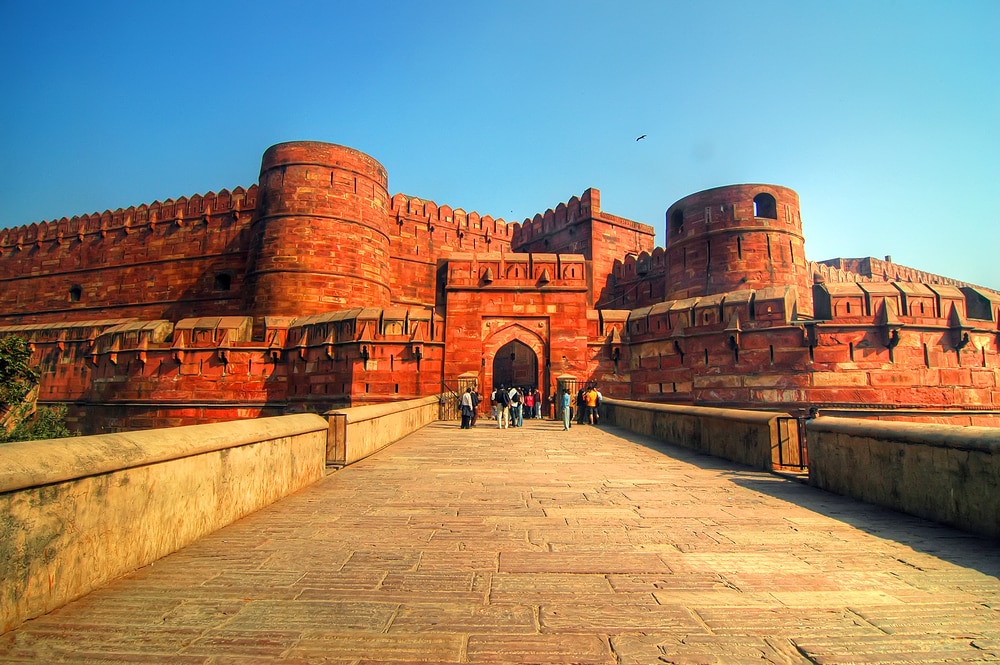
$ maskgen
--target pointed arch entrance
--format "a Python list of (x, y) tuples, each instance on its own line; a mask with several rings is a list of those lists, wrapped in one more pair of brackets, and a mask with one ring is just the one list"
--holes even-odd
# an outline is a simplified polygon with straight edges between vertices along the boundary
[(537, 354), (526, 344), (516, 339), (509, 342), (498, 349), (493, 358), (492, 377), (494, 386), (514, 386), (537, 387), (539, 375), (538, 371), (539, 363)]
[(547, 336), (542, 326), (535, 326), (542, 334), (518, 322), (500, 327), (485, 339), (483, 345), (483, 385), (490, 391), (503, 384), (507, 386), (513, 385), (537, 388), (542, 396), (544, 413), (548, 413), (547, 407), (550, 388), (549, 368), (547, 360)]

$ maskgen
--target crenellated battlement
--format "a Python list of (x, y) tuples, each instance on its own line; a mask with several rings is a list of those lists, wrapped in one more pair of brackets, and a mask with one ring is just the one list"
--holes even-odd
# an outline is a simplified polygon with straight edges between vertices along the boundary
[(210, 225), (223, 221), (232, 223), (248, 222), (256, 207), (257, 185), (253, 185), (248, 189), (239, 187), (189, 197), (183, 197), (100, 212), (33, 223), (27, 225), (0, 230), (0, 256), (11, 250), (19, 251), (31, 246), (40, 246), (46, 242), (55, 242), (59, 244), (75, 239), (81, 241), (87, 236), (106, 236), (108, 232), (123, 231), (127, 234), (145, 228), (155, 229), (157, 225), (175, 225), (179, 227), (201, 224)]
[(662, 247), (655, 247), (652, 252), (644, 251), (637, 255), (630, 254), (623, 258), (614, 260), (612, 274), (616, 281), (629, 281), (646, 277), (652, 273), (659, 273), (664, 276), (667, 267), (666, 256), (666, 249)]
[[(556, 234), (563, 230), (588, 218), (601, 216), (600, 205), (600, 191), (594, 188), (588, 188), (580, 197), (572, 196), (568, 202), (558, 204), (554, 209), (550, 208), (545, 211), (514, 225), (514, 232), (511, 239), (512, 245), (515, 249), (544, 237)], [(636, 224), (628, 220), (607, 216), (631, 224)]]
[(461, 208), (454, 208), (448, 205), (441, 205), (429, 200), (398, 193), (390, 199), (390, 215), (394, 216), (398, 227), (408, 225), (407, 231), (418, 229), (429, 232), (434, 232), (439, 228), (474, 233), (502, 238), (510, 238), (513, 225), (502, 218), (494, 218), (489, 215), (481, 215), (477, 212), (467, 212)]

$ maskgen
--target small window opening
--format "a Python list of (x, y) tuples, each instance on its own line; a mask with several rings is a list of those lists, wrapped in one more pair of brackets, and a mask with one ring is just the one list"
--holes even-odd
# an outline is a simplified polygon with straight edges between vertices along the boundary
[(672, 231), (676, 236), (684, 232), (684, 216), (682, 210), (676, 210), (672, 213), (670, 222)]
[(737, 238), (737, 249), (738, 259), (742, 260), (743, 257), (742, 252), (742, 239), (739, 235)]
[(754, 197), (753, 201), (754, 205), (754, 216), (760, 218), (777, 219), (776, 206), (776, 200), (771, 194), (765, 193), (760, 193)]
[(79, 285), (73, 285), (69, 291), (69, 300), (72, 302), (79, 302), (82, 297), (82, 287)]
[(707, 347), (704, 351), (704, 360), (706, 367), (709, 363), (709, 353)]
[(232, 276), (227, 273), (216, 273), (214, 277), (214, 283), (213, 288), (217, 291), (227, 291), (231, 290)]
[(853, 342), (849, 342), (849, 357), (851, 362), (855, 362), (855, 353), (854, 346)]
[(770, 364), (773, 365), (775, 360), (774, 350), (774, 346), (770, 344), (769, 348)]

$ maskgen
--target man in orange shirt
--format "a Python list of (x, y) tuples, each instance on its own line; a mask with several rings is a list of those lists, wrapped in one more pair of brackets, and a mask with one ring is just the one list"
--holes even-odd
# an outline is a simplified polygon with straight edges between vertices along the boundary
[(595, 386), (592, 384), (584, 394), (584, 400), (586, 407), (586, 412), (585, 417), (587, 422), (596, 426), (598, 420), (597, 409), (597, 391)]

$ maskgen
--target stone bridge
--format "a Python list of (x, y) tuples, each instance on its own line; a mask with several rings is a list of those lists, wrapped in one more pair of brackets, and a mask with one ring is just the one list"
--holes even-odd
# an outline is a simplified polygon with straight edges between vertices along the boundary
[[(27, 621), (11, 620), (10, 608), (22, 600), (8, 593), (16, 561), (25, 547), (11, 515), (42, 515), (59, 498), (56, 481), (44, 483), (32, 495), (7, 490), (3, 551), (7, 622), (21, 623), (0, 636), (0, 662), (321, 663), (907, 663), (1000, 662), (1000, 547), (997, 541), (814, 488), (804, 480), (717, 458), (614, 426), (576, 426), (564, 432), (559, 421), (526, 421), (524, 428), (500, 429), (482, 419), (476, 428), (461, 431), (456, 422), (435, 421), (389, 447), (367, 447), (364, 458), (296, 489), (291, 475), (317, 475), (306, 448), (282, 423), (251, 421), (271, 433), (269, 446), (297, 459), (298, 471), (216, 450), (206, 435), (191, 436), (185, 464), (172, 479), (154, 477), (149, 464), (139, 464), (128, 483), (105, 482), (88, 489), (75, 479), (74, 510), (99, 505), (106, 497), (147, 482), (141, 492), (154, 497), (157, 486), (221, 469), (239, 469), (247, 478), (256, 470), (271, 480), (258, 484), (289, 495), (218, 529), (197, 515), (204, 506), (182, 504), (175, 493), (174, 512), (206, 524), (205, 536), (95, 588), (84, 596)], [(22, 595), (42, 595), (74, 567), (96, 578), (102, 574), (77, 549), (76, 560), (33, 573), (41, 587), (23, 586)], [(201, 487), (216, 513), (256, 492), (230, 478)], [(104, 538), (132, 551), (155, 537), (141, 523), (104, 526)], [(321, 456), (339, 439), (315, 416), (292, 416), (307, 439), (319, 432)], [(57, 524), (65, 532), (84, 531), (84, 514)], [(134, 433), (130, 444), (148, 454), (156, 445)], [(55, 540), (37, 550), (56, 561)]]

